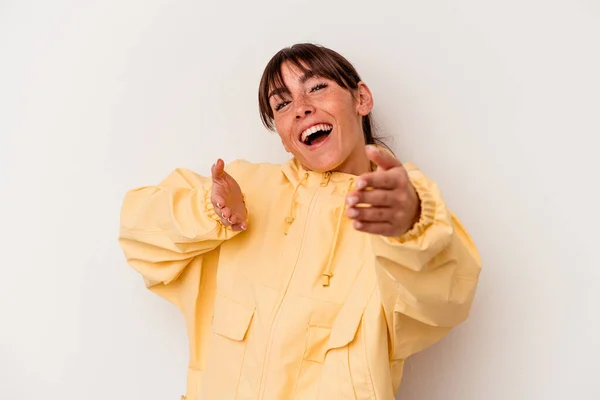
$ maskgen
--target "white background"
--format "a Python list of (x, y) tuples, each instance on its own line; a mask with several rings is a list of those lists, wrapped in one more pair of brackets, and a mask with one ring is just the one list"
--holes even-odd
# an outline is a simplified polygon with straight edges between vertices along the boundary
[(280, 47), (308, 40), (332, 47), (350, 59), (374, 92), (379, 131), (394, 138), (393, 147), (402, 160), (415, 162), (439, 183), (449, 204), (468, 227), (482, 254), (484, 268), (471, 318), (439, 344), (410, 360), (398, 398), (405, 400), (502, 400), (599, 399), (600, 314), (599, 209), (600, 61), (600, 4), (597, 0), (333, 1), (227, 1), (105, 0), (5, 1), (0, 4), (0, 399), (175, 400), (183, 392), (188, 354), (182, 318), (174, 307), (144, 289), (141, 278), (126, 265), (117, 242), (119, 208), (126, 189), (156, 183), (175, 167), (188, 167), (205, 174), (216, 157), (280, 163), (287, 158), (276, 136), (263, 130), (257, 112), (257, 84), (266, 62)]

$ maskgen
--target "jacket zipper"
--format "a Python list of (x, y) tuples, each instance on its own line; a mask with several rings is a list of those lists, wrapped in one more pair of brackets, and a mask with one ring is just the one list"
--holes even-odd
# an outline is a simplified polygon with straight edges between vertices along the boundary
[[(312, 213), (314, 209), (314, 205), (321, 192), (321, 189), (317, 189), (312, 196), (302, 234), (300, 247), (292, 271), (284, 289), (283, 294), (278, 304), (274, 319), (269, 330), (267, 341), (267, 347), (265, 350), (265, 355), (262, 368), (261, 369), (259, 388), (259, 394), (258, 399), (262, 399), (264, 396), (265, 383), (268, 371), (268, 367), (270, 355), (272, 348), (273, 333), (275, 326), (277, 326), (281, 313), (282, 305), (286, 298), (287, 292), (295, 274), (299, 260), (303, 253), (307, 228)], [(322, 184), (325, 181), (321, 181), (321, 186), (326, 186)]]

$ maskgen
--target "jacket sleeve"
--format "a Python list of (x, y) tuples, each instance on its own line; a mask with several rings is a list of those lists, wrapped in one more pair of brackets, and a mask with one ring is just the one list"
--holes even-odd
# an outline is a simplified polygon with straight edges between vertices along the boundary
[[(239, 233), (221, 224), (210, 200), (212, 185), (212, 180), (185, 169), (177, 169), (157, 186), (145, 186), (131, 190), (126, 194), (121, 208), (119, 242), (128, 263), (143, 276), (147, 287), (151, 288), (156, 285), (162, 284), (167, 285), (177, 279), (187, 266), (197, 257), (217, 248), (222, 242), (231, 238)], [(235, 162), (227, 167), (228, 172), (235, 177), (234, 171), (240, 168), (240, 162)]]
[[(462, 224), (447, 207), (443, 200), (437, 185), (412, 165), (406, 166), (409, 177), (421, 200), (421, 215), (419, 220), (410, 231), (398, 238), (372, 236), (372, 244), (376, 260), (376, 268), (380, 290), (392, 341), (396, 346), (396, 352), (402, 353), (403, 358), (430, 345), (468, 317), (481, 269), (481, 262), (477, 249)], [(404, 350), (398, 349), (400, 342)]]

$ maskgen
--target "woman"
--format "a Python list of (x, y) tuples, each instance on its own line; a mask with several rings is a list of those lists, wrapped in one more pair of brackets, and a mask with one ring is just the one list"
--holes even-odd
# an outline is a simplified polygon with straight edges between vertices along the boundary
[(292, 159), (283, 166), (236, 161), (225, 167), (221, 159), (213, 165), (210, 178), (179, 168), (158, 185), (129, 191), (122, 207), (120, 241), (129, 264), (143, 276), (148, 288), (177, 305), (183, 313), (190, 342), (190, 358), (186, 399), (392, 399), (399, 385), (405, 358), (441, 339), (449, 330), (467, 318), (480, 272), (480, 256), (464, 228), (447, 208), (436, 185), (411, 164), (404, 165), (376, 143), (371, 127), (372, 93), (348, 61), (330, 49), (304, 43), (279, 51), (266, 66), (259, 88), (260, 116), (267, 127), (276, 130)]

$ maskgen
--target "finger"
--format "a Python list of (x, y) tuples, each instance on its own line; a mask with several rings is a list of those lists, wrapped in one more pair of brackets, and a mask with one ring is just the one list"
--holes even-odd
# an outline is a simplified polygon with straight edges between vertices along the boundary
[(219, 158), (216, 162), (211, 168), (212, 179), (213, 181), (222, 178), (225, 172), (224, 169), (224, 162), (223, 160)]
[(246, 219), (238, 216), (239, 215), (233, 214), (231, 217), (225, 220), (228, 225), (230, 225), (232, 229), (238, 231), (242, 231), (247, 229), (247, 222), (243, 219)]
[(362, 232), (381, 235), (386, 236), (394, 236), (394, 229), (392, 225), (388, 223), (384, 222), (371, 222), (353, 221), (353, 227), (357, 230)]
[(398, 204), (398, 199), (396, 199), (397, 191), (387, 190), (376, 189), (370, 190), (356, 191), (349, 194), (346, 201), (349, 206), (354, 206), (358, 204), (367, 204), (378, 207), (390, 207)]
[(218, 210), (217, 211), (218, 215), (223, 219), (227, 220), (231, 218), (232, 214), (232, 212), (230, 208), (226, 206), (225, 206)]
[(393, 217), (394, 212), (392, 208), (372, 207), (350, 207), (347, 211), (347, 215), (349, 218), (357, 220), (363, 222), (385, 222), (391, 224)]
[(218, 194), (213, 192), (211, 199), (211, 201), (214, 207), (218, 210), (222, 209), (225, 205), (225, 200), (222, 196)]
[(359, 177), (356, 182), (356, 187), (360, 190), (364, 189), (368, 187), (380, 189), (385, 189), (389, 190), (399, 188), (406, 180), (398, 169), (385, 171), (381, 170), (364, 174)]
[(245, 220), (245, 216), (237, 213), (233, 213), (232, 211), (232, 214), (228, 219), (229, 222), (233, 225), (239, 224), (244, 222)]
[(247, 224), (246, 222), (242, 222), (242, 223), (232, 225), (232, 229), (235, 231), (245, 231), (247, 228)]
[(389, 152), (375, 146), (371, 145), (366, 145), (366, 151), (368, 158), (372, 161), (379, 167), (385, 170), (387, 170), (395, 167), (402, 166), (401, 162)]

